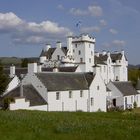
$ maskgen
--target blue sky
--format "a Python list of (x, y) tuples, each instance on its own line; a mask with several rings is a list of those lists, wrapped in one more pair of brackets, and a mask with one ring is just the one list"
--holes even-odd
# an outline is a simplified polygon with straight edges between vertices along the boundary
[[(98, 51), (106, 50), (109, 51), (118, 51), (125, 50), (129, 63), (134, 64), (140, 64), (140, 54), (139, 56), (140, 48), (140, 0), (82, 0), (72, 0), (68, 1), (64, 0), (12, 0), (11, 2), (8, 0), (0, 0), (0, 43), (0, 56), (7, 56), (28, 57), (39, 56), (41, 50), (45, 45), (47, 43), (51, 43), (54, 48), (57, 41), (61, 41), (65, 47), (66, 41), (66, 36), (71, 35), (78, 35), (82, 33), (89, 33), (91, 36), (96, 38), (96, 46), (95, 50)], [(79, 21), (81, 22), (77, 28), (76, 25)]]

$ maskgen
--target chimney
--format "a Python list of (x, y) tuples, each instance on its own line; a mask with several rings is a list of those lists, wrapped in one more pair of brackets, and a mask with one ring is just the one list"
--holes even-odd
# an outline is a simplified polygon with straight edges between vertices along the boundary
[(10, 78), (13, 78), (15, 75), (15, 66), (13, 65), (11, 66), (10, 67)]
[(23, 85), (21, 80), (20, 89), (20, 97), (23, 97)]
[(42, 69), (41, 65), (38, 65), (37, 68), (37, 72), (39, 72), (39, 74), (42, 70)]
[(110, 52), (108, 50), (107, 54), (108, 58), (110, 56)]
[(99, 67), (96, 63), (93, 67), (93, 74), (100, 74), (100, 65)]
[(95, 56), (99, 57), (99, 52), (95, 52)]
[(121, 54), (124, 55), (124, 50), (123, 51), (122, 49)]
[(58, 48), (61, 48), (61, 42), (59, 40), (56, 44), (57, 49)]
[(102, 52), (102, 55), (106, 55), (107, 53), (104, 49)]
[(30, 74), (37, 73), (37, 63), (29, 63), (28, 66), (28, 73)]
[(47, 52), (51, 47), (51, 45), (50, 44), (46, 44), (46, 45), (43, 50), (45, 52)]
[(67, 48), (69, 52), (69, 55), (72, 55), (73, 54), (72, 41), (72, 37), (70, 36), (68, 37), (67, 38)]
[(58, 67), (54, 67), (53, 70), (53, 72), (59, 72), (59, 71)]

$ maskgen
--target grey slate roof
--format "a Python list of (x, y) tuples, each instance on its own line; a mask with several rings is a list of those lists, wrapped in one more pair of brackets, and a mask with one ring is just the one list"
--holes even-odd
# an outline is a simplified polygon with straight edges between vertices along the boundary
[[(40, 55), (40, 58), (42, 56), (46, 56), (48, 58), (46, 59), (51, 59), (52, 55), (54, 52), (56, 48), (49, 48), (48, 51), (43, 51), (43, 49)], [(61, 48), (65, 55), (66, 55), (68, 50), (67, 51), (67, 47), (63, 47)]]
[(122, 58), (122, 54), (120, 53), (113, 53), (115, 54), (110, 54), (112, 61), (121, 60)]
[[(75, 72), (77, 68), (78, 67), (58, 67), (59, 72)], [(53, 68), (52, 68), (46, 67), (48, 68), (42, 68), (42, 72), (48, 72), (46, 71), (51, 72), (53, 71)]]
[(94, 76), (93, 73), (71, 73), (65, 72), (67, 73), (60, 72), (56, 72), (58, 73), (37, 73), (36, 75), (45, 86), (46, 87), (48, 91), (59, 91), (76, 90), (84, 90), (88, 89), (91, 83), (94, 78), (95, 74)]
[[(28, 69), (26, 68), (17, 68), (15, 69), (15, 73), (19, 78), (21, 74), (27, 74)], [(10, 74), (10, 68), (4, 68), (4, 73), (8, 75)]]
[[(32, 85), (24, 85), (23, 88), (23, 95), (25, 98), (25, 99), (30, 101), (30, 106), (43, 105), (47, 104), (47, 103), (40, 95), (35, 89)], [(2, 96), (1, 103), (5, 98), (9, 97), (13, 97), (12, 98), (16, 97), (20, 97), (20, 86), (17, 87), (11, 91), (3, 97)]]
[(140, 90), (140, 80), (139, 78), (136, 85), (136, 89), (139, 90)]
[(107, 65), (103, 62), (105, 61), (107, 60), (105, 60), (101, 57), (99, 57), (95, 56), (95, 64), (100, 64)]
[(116, 87), (123, 95), (124, 96), (134, 95), (138, 94), (138, 93), (134, 87), (133, 86), (131, 82), (123, 82), (117, 81), (119, 82), (112, 82)]

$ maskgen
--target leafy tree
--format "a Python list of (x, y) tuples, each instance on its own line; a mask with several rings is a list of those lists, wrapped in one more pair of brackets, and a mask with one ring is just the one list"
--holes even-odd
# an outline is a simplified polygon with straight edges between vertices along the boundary
[(0, 62), (0, 95), (4, 92), (8, 84), (8, 76), (5, 74), (3, 70), (3, 67)]
[(27, 67), (28, 63), (29, 62), (27, 58), (24, 58), (23, 60), (22, 58), (21, 67)]

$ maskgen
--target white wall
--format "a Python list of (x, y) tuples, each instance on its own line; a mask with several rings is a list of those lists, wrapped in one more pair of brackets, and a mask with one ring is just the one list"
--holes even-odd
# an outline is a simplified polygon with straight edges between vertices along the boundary
[[(90, 104), (90, 112), (94, 112), (99, 110), (107, 112), (106, 111), (106, 93), (107, 95), (106, 91), (106, 87), (103, 80), (100, 75), (100, 74), (97, 73), (95, 76), (93, 81), (90, 86), (90, 101), (92, 97), (94, 101), (92, 102), (94, 102), (92, 106), (91, 105), (91, 101)], [(98, 87), (99, 85), (99, 89), (98, 91)]]
[(15, 102), (10, 103), (9, 108), (11, 110), (17, 110), (21, 109), (30, 110), (34, 110), (47, 111), (47, 105), (34, 106), (30, 106), (30, 101), (26, 101), (26, 99), (24, 98), (15, 98)]
[(88, 90), (83, 90), (83, 97), (80, 97), (80, 90), (74, 90), (76, 91), (72, 91), (72, 98), (69, 98), (69, 91), (59, 91), (60, 97), (60, 99), (58, 100), (56, 100), (56, 92), (48, 92), (48, 111), (76, 111), (80, 110), (83, 111), (87, 111), (87, 104), (88, 94)]

